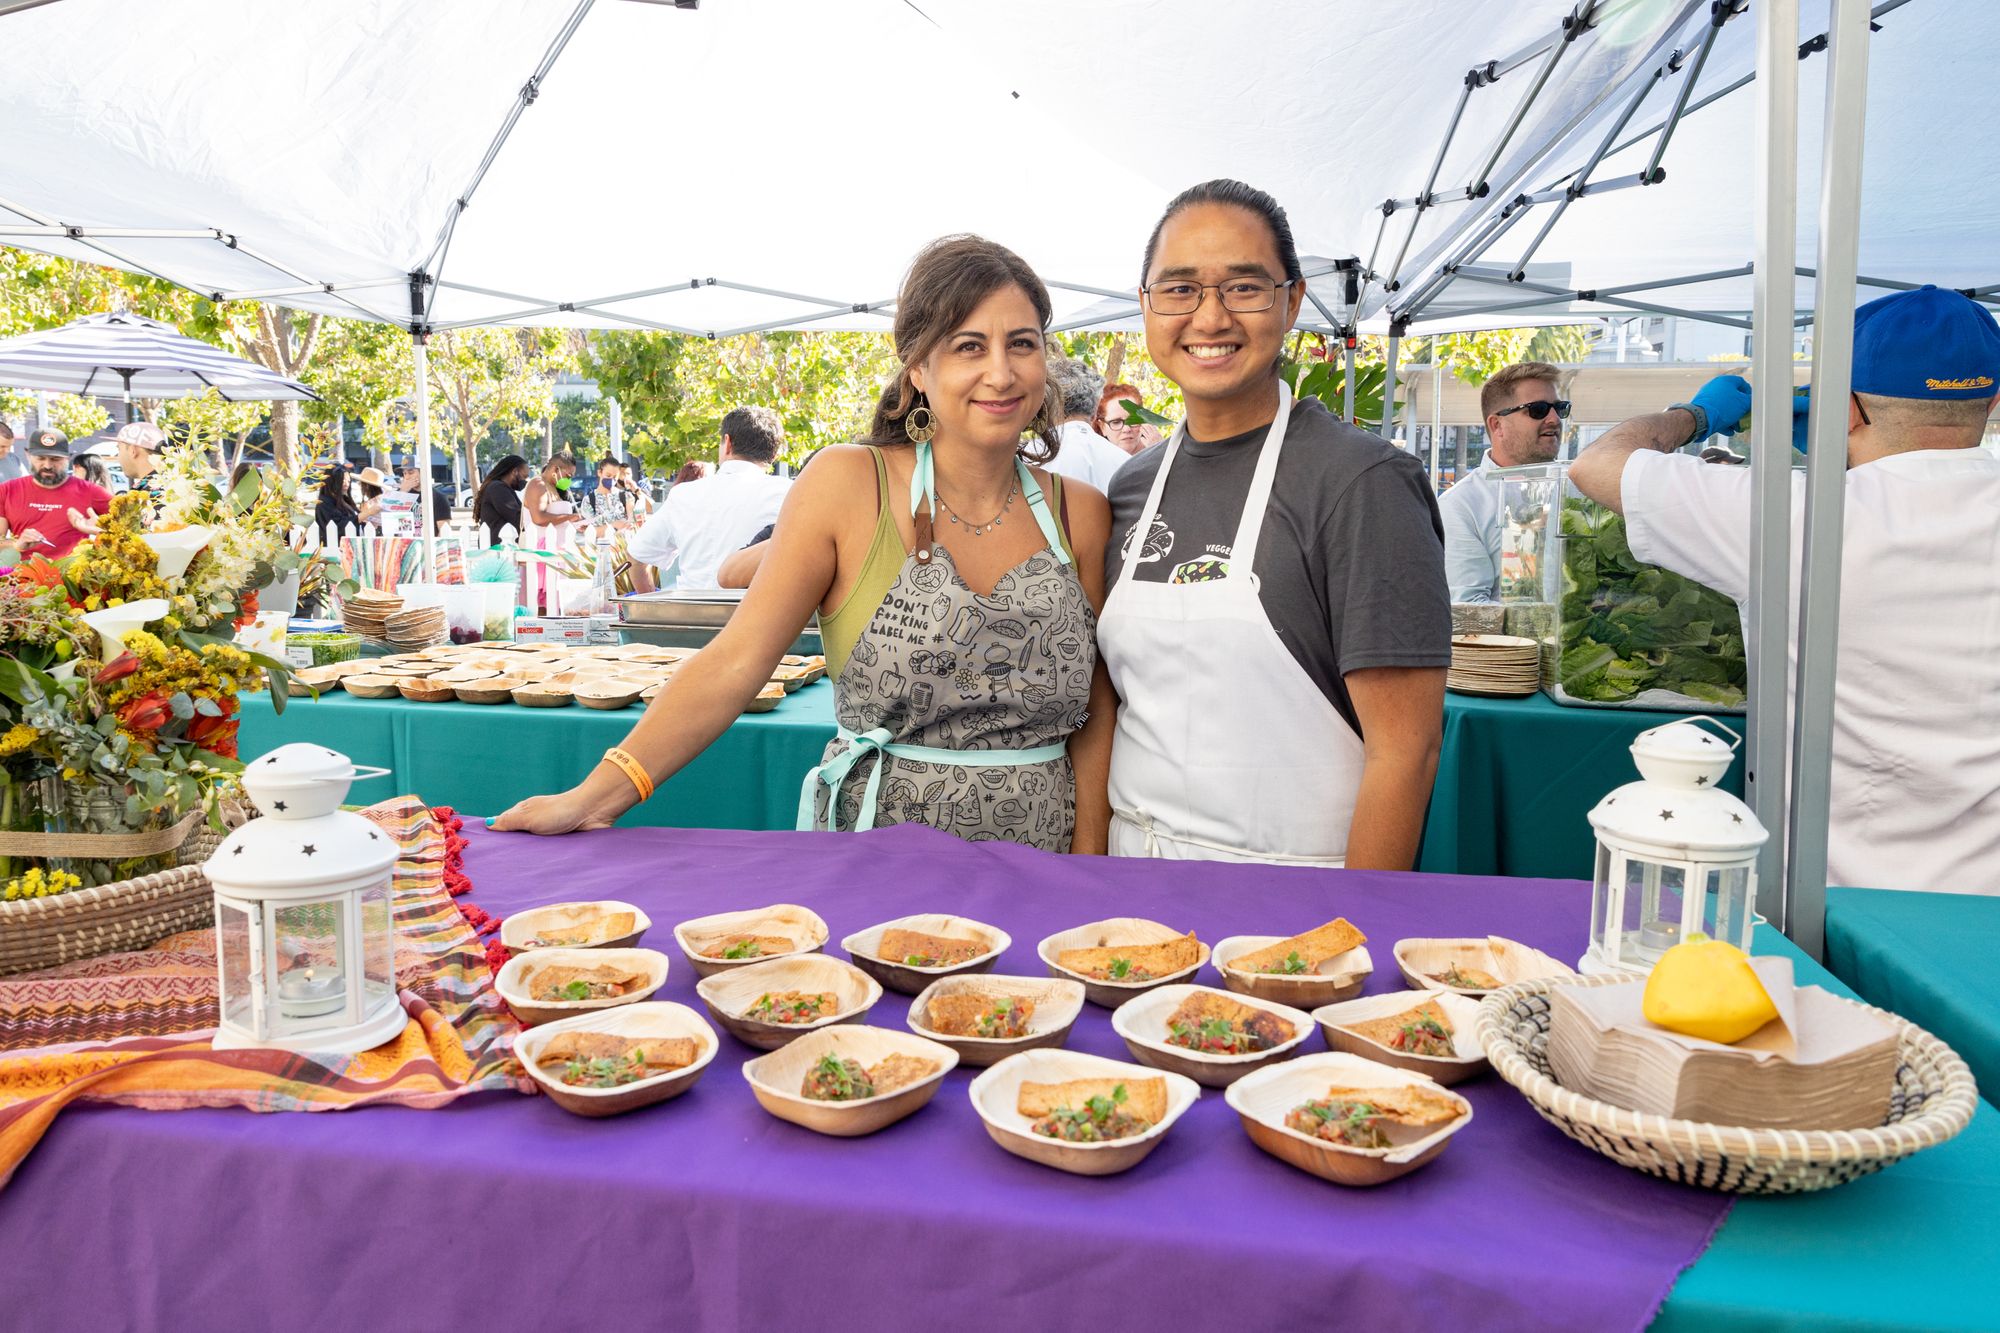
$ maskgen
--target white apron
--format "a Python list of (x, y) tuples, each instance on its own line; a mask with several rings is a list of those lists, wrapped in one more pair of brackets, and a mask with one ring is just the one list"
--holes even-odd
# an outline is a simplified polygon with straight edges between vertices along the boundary
[(1341, 866), (1363, 766), (1363, 742), (1281, 641), (1261, 605), (1254, 563), (1291, 412), (1292, 393), (1281, 381), (1279, 410), (1262, 447), (1223, 579), (1175, 585), (1132, 578), (1186, 430), (1172, 436), (1142, 514), (1126, 543), (1121, 576), (1110, 592), (1097, 628), (1100, 655), (1122, 700), (1111, 757), (1109, 791), (1113, 814), (1108, 848), (1113, 855)]

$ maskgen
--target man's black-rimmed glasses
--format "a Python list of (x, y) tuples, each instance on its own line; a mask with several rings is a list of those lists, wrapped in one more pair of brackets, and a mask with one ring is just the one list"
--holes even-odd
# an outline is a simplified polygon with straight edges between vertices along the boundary
[(1262, 277), (1240, 276), (1214, 284), (1201, 284), (1186, 280), (1165, 280), (1151, 284), (1143, 290), (1153, 312), (1162, 315), (1191, 314), (1198, 310), (1206, 290), (1216, 290), (1225, 310), (1236, 313), (1254, 313), (1269, 310), (1275, 305), (1278, 291), (1291, 286), (1296, 279), (1276, 283)]
[(1503, 416), (1519, 412), (1526, 412), (1532, 420), (1539, 421), (1544, 420), (1551, 411), (1555, 412), (1559, 420), (1568, 418), (1573, 404), (1568, 400), (1536, 400), (1499, 410), (1492, 415)]

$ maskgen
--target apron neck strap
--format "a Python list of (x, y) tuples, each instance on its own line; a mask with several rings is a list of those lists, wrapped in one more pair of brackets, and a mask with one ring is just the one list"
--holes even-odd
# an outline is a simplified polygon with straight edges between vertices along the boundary
[[(928, 533), (934, 522), (937, 509), (934, 451), (929, 441), (915, 443), (910, 497), (911, 515), (924, 518), (925, 533), (920, 535), (920, 558), (928, 560), (931, 542)], [(1049, 548), (1064, 565), (1072, 563), (1062, 541), (1060, 529), (1047, 504), (1044, 493), (1025, 461), (1016, 455), (1015, 461), (1020, 488)]]

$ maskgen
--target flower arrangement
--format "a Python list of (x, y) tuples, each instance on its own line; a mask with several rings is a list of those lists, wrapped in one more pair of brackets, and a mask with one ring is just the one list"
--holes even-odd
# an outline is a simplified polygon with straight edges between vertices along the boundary
[[(268, 681), (273, 706), (282, 711), (287, 693), (285, 664), (237, 646), (230, 637), (256, 616), (259, 590), (272, 584), (292, 556), (286, 544), (299, 493), (295, 474), (266, 488), (251, 478), (227, 496), (205, 476), (199, 450), (168, 450), (163, 454), (164, 500), (156, 517), (147, 496), (131, 492), (114, 500), (92, 536), (61, 560), (34, 559), (0, 573), (0, 831), (52, 834), (119, 834), (168, 829), (199, 809), (219, 826), (218, 803), (235, 789), (241, 692)], [(162, 857), (0, 856), (0, 900), (38, 898), (80, 885), (106, 883), (163, 868)]]

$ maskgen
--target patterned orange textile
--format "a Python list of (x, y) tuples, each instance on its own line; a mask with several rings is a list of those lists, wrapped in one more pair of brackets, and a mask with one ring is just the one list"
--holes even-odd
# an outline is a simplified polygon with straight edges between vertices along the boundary
[(0, 1082), (0, 1187), (4, 1185), (62, 1107), (79, 1098), (164, 1110), (203, 1106), (242, 1106), (257, 1111), (338, 1110), (379, 1102), (430, 1108), (478, 1091), (534, 1091), (510, 1051), (520, 1027), (494, 992), (483, 945), (446, 890), (446, 867), (456, 848), (427, 807), (411, 796), (381, 803), (362, 812), (398, 840), (402, 850), (393, 877), (399, 997), (410, 1019), (398, 1039), (357, 1056), (310, 1055), (279, 1051), (215, 1051), (209, 1043), (217, 1020), (217, 965), (212, 929), (176, 935), (144, 951), (113, 955), (0, 981)]

